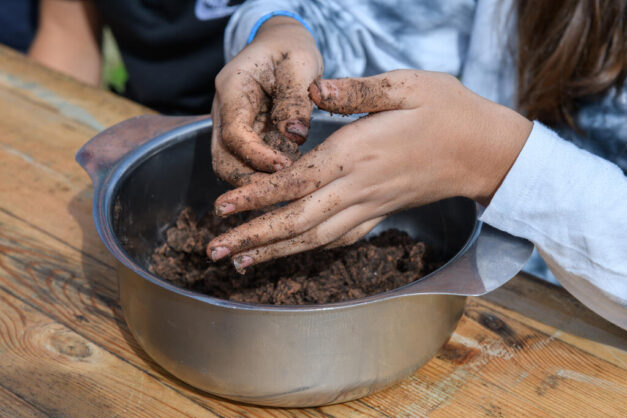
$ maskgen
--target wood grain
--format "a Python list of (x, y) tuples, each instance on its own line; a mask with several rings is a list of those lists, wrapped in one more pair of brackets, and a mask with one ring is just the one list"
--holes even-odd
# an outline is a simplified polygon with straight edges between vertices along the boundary
[(165, 398), (159, 395), (163, 394), (162, 384), (146, 377), (145, 373), (123, 362), (104, 349), (93, 344), (40, 312), (36, 309), (4, 292), (0, 292), (0, 303), (4, 306), (0, 313), (0, 331), (2, 350), (0, 357), (0, 371), (3, 386), (48, 416), (111, 416), (115, 415), (152, 416), (156, 414), (162, 416), (184, 415), (199, 416), (209, 414), (208, 410), (190, 400), (180, 396)]
[(627, 334), (595, 315), (560, 290), (521, 276), (484, 298), (470, 298), (465, 314), (449, 343), (426, 366), (397, 385), (363, 399), (339, 405), (302, 410), (261, 408), (227, 401), (198, 391), (168, 374), (145, 355), (127, 330), (118, 304), (114, 262), (97, 237), (91, 217), (92, 190), (87, 176), (72, 158), (77, 149), (101, 128), (148, 111), (143, 107), (39, 67), (18, 54), (0, 46), (0, 184), (0, 416), (180, 416), (422, 416), (548, 416), (626, 416), (627, 380)]
[(0, 387), (0, 416), (5, 417), (21, 417), (25, 418), (36, 417), (43, 417), (47, 416), (41, 411), (17, 395), (1, 386)]

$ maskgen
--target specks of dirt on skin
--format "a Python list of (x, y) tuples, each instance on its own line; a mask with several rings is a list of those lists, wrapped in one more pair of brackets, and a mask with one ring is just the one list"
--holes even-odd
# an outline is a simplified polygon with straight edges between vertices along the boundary
[[(310, 85), (309, 90), (310, 96), (316, 105), (322, 109), (334, 113), (338, 113), (344, 115), (373, 112), (396, 109), (401, 108), (404, 100), (392, 97), (388, 94), (392, 87), (390, 80), (387, 77), (382, 80), (374, 79), (366, 79), (362, 80), (350, 79), (340, 79), (329, 82), (317, 79)], [(321, 96), (321, 83), (325, 83), (328, 95), (324, 97)]]

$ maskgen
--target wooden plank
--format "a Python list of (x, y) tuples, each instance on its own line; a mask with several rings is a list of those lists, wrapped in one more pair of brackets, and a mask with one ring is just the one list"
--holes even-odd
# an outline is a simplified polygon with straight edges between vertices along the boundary
[[(502, 305), (509, 305), (507, 297), (497, 305), (492, 298), (488, 299), (483, 296), (479, 299), (488, 302), (492, 311), (498, 314), (503, 314), (509, 317), (554, 337), (587, 353), (627, 370), (627, 331), (620, 329), (588, 309), (565, 291), (565, 290), (553, 287), (554, 296), (547, 299), (543, 296), (527, 298), (527, 304), (546, 314), (546, 318), (541, 317), (537, 320), (518, 311), (520, 302), (515, 304), (509, 309)], [(511, 293), (510, 288), (514, 288), (514, 292), (521, 287), (547, 286), (537, 279), (521, 276), (507, 284), (501, 291)], [(575, 309), (568, 309), (569, 317), (563, 328), (550, 325), (561, 321), (555, 319), (561, 314), (557, 312), (564, 302), (560, 299), (559, 303), (554, 302), (555, 296), (563, 296), (567, 302), (572, 299), (575, 303), (570, 307)], [(597, 320), (598, 328), (594, 328), (593, 319)], [(577, 328), (577, 324), (581, 324), (581, 328)], [(535, 313), (533, 317), (539, 317)]]
[(625, 369), (590, 355), (560, 340), (558, 336), (543, 333), (507, 316), (492, 310), (489, 303), (474, 298), (469, 301), (465, 314), (452, 338), (436, 357), (414, 375), (393, 388), (367, 397), (363, 401), (392, 416), (432, 414), (436, 416), (484, 415), (523, 416), (588, 416), (600, 414), (604, 416), (626, 416), (627, 404), (618, 400), (627, 398), (627, 374)]
[(21, 418), (42, 417), (46, 416), (44, 413), (17, 395), (5, 388), (0, 384), (0, 416), (5, 417)]
[(495, 291), (481, 297), (482, 300), (489, 301), (495, 309), (501, 308), (511, 316), (547, 333), (560, 332), (560, 339), (576, 346), (586, 351), (623, 367), (627, 367), (627, 332), (607, 321), (586, 307), (564, 289), (538, 279), (521, 272), (517, 280), (513, 280)]
[[(149, 379), (144, 372), (135, 368), (51, 319), (27, 304), (5, 292), (0, 290), (0, 304), (3, 308), (0, 312), (0, 378), (4, 387), (29, 404), (49, 416), (204, 416), (210, 415), (210, 411), (182, 396), (174, 396), (168, 388), (153, 379)], [(20, 413), (29, 411), (23, 408)]]
[(61, 73), (44, 68), (21, 54), (0, 44), (0, 84), (4, 89), (17, 91), (21, 95), (43, 107), (54, 109), (67, 120), (77, 122), (89, 127), (95, 131), (99, 131), (107, 127), (138, 114), (152, 112), (147, 108), (107, 91), (89, 86)]

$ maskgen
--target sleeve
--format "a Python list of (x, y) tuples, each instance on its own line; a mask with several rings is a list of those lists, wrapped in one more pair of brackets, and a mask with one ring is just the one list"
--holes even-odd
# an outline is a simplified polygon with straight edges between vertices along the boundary
[(412, 2), (404, 0), (346, 0), (341, 2), (333, 0), (248, 0), (238, 8), (229, 21), (225, 31), (224, 51), (227, 63), (245, 47), (252, 29), (260, 18), (273, 11), (287, 11), (296, 14), (310, 26), (325, 64), (324, 78), (367, 76), (395, 69), (410, 68), (444, 72), (459, 75), (474, 16), (475, 0), (447, 0), (436, 7), (429, 2)]
[(537, 121), (522, 151), (489, 205), (480, 217), (482, 221), (516, 236), (524, 237), (534, 244), (559, 282), (571, 293), (591, 309), (622, 328), (627, 330), (627, 179), (620, 168), (605, 160), (579, 148), (563, 139)]

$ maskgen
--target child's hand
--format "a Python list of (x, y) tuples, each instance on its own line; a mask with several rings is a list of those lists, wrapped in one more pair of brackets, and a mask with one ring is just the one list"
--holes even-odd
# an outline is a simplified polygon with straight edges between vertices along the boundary
[(253, 42), (223, 68), (216, 78), (216, 93), (212, 109), (213, 122), (212, 153), (214, 171), (223, 179), (237, 185), (249, 182), (257, 171), (272, 172), (291, 165), (291, 160), (280, 152), (271, 148), (261, 139), (260, 134), (274, 124), (283, 135), (301, 145), (307, 137), (310, 117), (313, 107), (307, 89), (312, 81), (321, 76), (323, 68), (321, 56), (310, 33), (299, 23), (288, 17), (274, 17), (264, 24)]
[(468, 90), (457, 80), (449, 75), (422, 71), (396, 71), (369, 78), (322, 80), (310, 86), (311, 96), (319, 107), (334, 113), (378, 112), (341, 128), (315, 149), (286, 169), (226, 193), (215, 202), (216, 213), (223, 215), (260, 208), (284, 201), (292, 202), (221, 235), (209, 243), (208, 253), (214, 260), (229, 254), (233, 256), (236, 266), (241, 268), (267, 260), (326, 245), (339, 239), (341, 243), (349, 243), (364, 235), (388, 213), (454, 196), (465, 196), (487, 204), (520, 152), (532, 128), (532, 123), (512, 110), (486, 100)]

